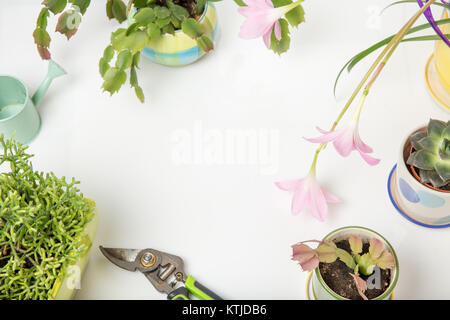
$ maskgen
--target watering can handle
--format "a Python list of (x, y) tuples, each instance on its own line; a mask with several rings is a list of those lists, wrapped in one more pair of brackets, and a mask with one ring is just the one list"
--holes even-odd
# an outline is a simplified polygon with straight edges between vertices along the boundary
[(34, 102), (35, 107), (38, 107), (41, 101), (45, 95), (52, 81), (56, 78), (64, 75), (68, 73), (57, 64), (52, 60), (49, 60), (48, 72), (45, 78), (38, 89), (35, 93), (32, 98), (33, 104)]

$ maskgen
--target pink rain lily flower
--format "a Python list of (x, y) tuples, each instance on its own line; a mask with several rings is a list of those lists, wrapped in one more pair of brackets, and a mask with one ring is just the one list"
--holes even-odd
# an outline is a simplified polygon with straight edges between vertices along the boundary
[(355, 150), (359, 152), (361, 156), (369, 165), (373, 166), (378, 164), (381, 161), (368, 155), (368, 154), (373, 152), (373, 149), (367, 145), (361, 140), (358, 127), (359, 123), (358, 118), (354, 118), (352, 121), (340, 130), (330, 131), (326, 131), (321, 129), (317, 127), (318, 131), (323, 134), (321, 137), (308, 139), (309, 138), (304, 138), (308, 141), (314, 143), (327, 143), (332, 142), (336, 150), (341, 156), (345, 157), (349, 156), (350, 153)]
[(309, 210), (314, 217), (321, 221), (324, 221), (328, 214), (328, 203), (339, 203), (340, 199), (333, 195), (327, 192), (319, 186), (314, 174), (310, 173), (306, 178), (295, 180), (291, 180), (280, 182), (275, 182), (276, 186), (282, 190), (294, 192), (291, 208), (292, 214), (296, 215), (305, 209)]
[(282, 37), (282, 32), (279, 20), (281, 18), (288, 12), (299, 4), (295, 3), (281, 7), (275, 9), (271, 0), (242, 0), (247, 6), (240, 7), (237, 11), (247, 18), (241, 27), (239, 36), (244, 39), (253, 39), (263, 37), (266, 47), (270, 50), (271, 36), (274, 29), (275, 36), (279, 41)]

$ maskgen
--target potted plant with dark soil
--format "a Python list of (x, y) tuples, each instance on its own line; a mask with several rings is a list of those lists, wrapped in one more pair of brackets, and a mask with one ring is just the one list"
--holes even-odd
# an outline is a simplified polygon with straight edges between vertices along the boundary
[(9, 171), (0, 173), (0, 299), (11, 299), (16, 300), (29, 299), (38, 300), (69, 299), (73, 297), (88, 260), (88, 256), (97, 227), (97, 216), (94, 202), (84, 197), (76, 187), (77, 181), (66, 182), (65, 178), (58, 178), (52, 173), (35, 172), (30, 159), (33, 156), (26, 153), (26, 147), (13, 140), (6, 140), (0, 135), (0, 141), (3, 151), (0, 155), (0, 164), (4, 170), (9, 164)]
[[(297, 261), (303, 270), (312, 272), (307, 284), (307, 291), (317, 300), (379, 300), (392, 299), (399, 272), (399, 264), (394, 250), (387, 240), (377, 233), (369, 229), (360, 227), (344, 227), (330, 233), (321, 241), (314, 240), (301, 242), (292, 246), (293, 250), (292, 260)], [(313, 249), (306, 243), (318, 243), (317, 248)]]
[(420, 225), (435, 228), (450, 227), (450, 121), (445, 122), (431, 119), (427, 126), (423, 126), (411, 132), (404, 140), (401, 145), (398, 163), (391, 172), (389, 183), (389, 191), (391, 199), (399, 212), (410, 220)]

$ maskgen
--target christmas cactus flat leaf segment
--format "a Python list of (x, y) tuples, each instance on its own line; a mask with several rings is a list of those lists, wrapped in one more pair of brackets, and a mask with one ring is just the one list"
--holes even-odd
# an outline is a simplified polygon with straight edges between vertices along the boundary
[(450, 182), (450, 120), (446, 123), (436, 120), (431, 119), (426, 132), (418, 132), (411, 136), (411, 143), (415, 151), (408, 158), (407, 163), (420, 170), (420, 174), (421, 182), (426, 184), (431, 183), (433, 187), (438, 188), (448, 185)]
[(33, 36), (39, 53), (42, 59), (47, 60), (51, 58), (51, 54), (49, 50), (50, 43), (51, 41), (50, 36), (47, 31), (48, 17), (50, 16), (50, 12), (55, 16), (59, 15), (58, 23), (56, 29), (56, 31), (65, 35), (69, 39), (76, 33), (82, 18), (90, 4), (90, 0), (45, 0), (41, 3), (43, 7), (37, 19), (36, 28), (33, 33)]
[[(156, 41), (160, 40), (163, 35), (174, 35), (176, 30), (181, 30), (189, 37), (195, 40), (199, 48), (205, 52), (213, 51), (214, 47), (212, 39), (206, 34), (207, 30), (199, 22), (199, 14), (205, 10), (206, 1), (192, 1), (192, 6), (182, 6), (180, 1), (168, 0), (157, 0), (141, 1), (133, 0), (128, 3), (129, 10), (136, 10), (132, 18), (132, 22), (128, 28), (120, 28), (111, 34), (111, 43), (105, 50), (104, 54), (99, 63), (99, 70), (104, 82), (102, 88), (111, 94), (117, 93), (127, 80), (129, 73), (129, 81), (139, 99), (143, 103), (145, 99), (143, 91), (138, 83), (137, 72), (140, 56), (144, 48)], [(110, 0), (107, 5), (107, 15), (117, 17), (114, 8), (114, 0)], [(122, 19), (122, 13), (118, 17), (119, 23)], [(120, 12), (125, 10), (120, 4)], [(115, 66), (111, 65), (115, 57)], [(130, 53), (133, 57), (130, 61)]]
[(0, 187), (2, 191), (0, 197), (0, 299), (50, 299), (56, 281), (60, 281), (64, 277), (68, 267), (76, 262), (87, 253), (91, 245), (91, 240), (86, 238), (84, 233), (88, 224), (94, 216), (94, 205), (84, 197), (76, 187), (77, 181), (67, 182), (64, 177), (60, 179), (52, 173), (43, 173), (34, 171), (30, 159), (32, 155), (26, 153), (26, 147), (12, 140), (6, 140), (0, 135), (0, 143), (4, 149), (0, 156), (0, 165), (9, 165), (10, 171), (0, 174)]

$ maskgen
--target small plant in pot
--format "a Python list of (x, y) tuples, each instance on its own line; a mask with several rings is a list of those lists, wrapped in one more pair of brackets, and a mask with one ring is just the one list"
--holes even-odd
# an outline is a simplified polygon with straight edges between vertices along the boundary
[(410, 133), (402, 143), (398, 163), (391, 174), (389, 191), (394, 204), (399, 211), (409, 219), (418, 224), (431, 227), (445, 227), (450, 226), (450, 121), (443, 121), (431, 119), (427, 125), (419, 128)]
[(94, 202), (84, 197), (76, 187), (77, 181), (66, 182), (65, 178), (60, 179), (53, 174), (34, 171), (30, 160), (32, 156), (26, 153), (26, 147), (13, 140), (6, 140), (0, 135), (0, 143), (3, 149), (0, 159), (2, 170), (9, 165), (9, 171), (0, 173), (0, 299), (11, 299), (15, 300), (30, 299), (36, 300), (67, 299), (72, 298), (88, 259), (88, 255), (96, 230), (97, 218)]
[[(99, 63), (99, 69), (104, 82), (102, 88), (112, 95), (121, 89), (129, 77), (129, 83), (140, 100), (144, 103), (144, 93), (138, 83), (137, 70), (141, 54), (157, 63), (170, 66), (181, 66), (195, 62), (213, 49), (218, 27), (218, 19), (214, 3), (222, 0), (105, 0), (107, 17), (122, 23), (128, 20), (128, 28), (118, 28), (111, 36), (111, 43), (104, 51)], [(286, 52), (290, 46), (290, 27), (297, 27), (305, 21), (302, 0), (234, 0), (239, 6), (239, 12), (247, 18), (241, 28), (240, 36), (245, 39), (263, 38), (267, 48), (278, 54)], [(91, 4), (91, 0), (43, 0), (42, 5), (33, 34), (34, 41), (41, 58), (46, 60), (51, 59), (50, 47), (51, 37), (47, 30), (50, 13), (59, 16), (56, 31), (66, 36), (68, 40), (76, 34), (83, 17)]]
[[(398, 262), (394, 251), (390, 244), (380, 235), (369, 229), (358, 227), (345, 227), (332, 232), (321, 241), (313, 240), (301, 242), (292, 246), (293, 252), (292, 260), (297, 261), (301, 267), (303, 271), (312, 271), (312, 289), (315, 299), (320, 300), (332, 299), (341, 300), (377, 300), (390, 299), (398, 277)], [(317, 243), (317, 247), (313, 249), (307, 243)]]

